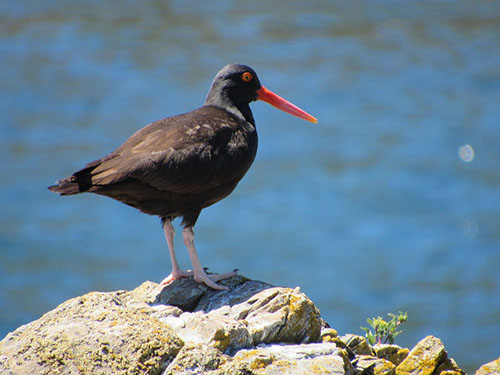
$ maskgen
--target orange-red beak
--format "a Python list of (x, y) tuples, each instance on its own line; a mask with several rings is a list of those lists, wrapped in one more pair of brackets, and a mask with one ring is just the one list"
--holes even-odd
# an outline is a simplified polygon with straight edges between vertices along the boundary
[(258, 96), (257, 99), (262, 100), (283, 111), (295, 116), (314, 123), (317, 123), (317, 119), (293, 104), (284, 99), (278, 95), (267, 89), (263, 85), (257, 92)]

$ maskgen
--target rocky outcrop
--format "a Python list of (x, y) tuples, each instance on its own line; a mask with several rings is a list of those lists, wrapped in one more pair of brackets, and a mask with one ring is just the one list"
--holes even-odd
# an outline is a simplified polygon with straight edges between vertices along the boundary
[[(231, 288), (229, 292), (211, 290), (188, 279), (178, 280), (164, 287), (148, 281), (134, 290), (103, 293), (94, 292), (65, 302), (39, 319), (20, 327), (0, 341), (0, 374), (244, 374), (299, 374), (320, 373), (353, 375), (364, 374), (404, 375), (408, 374), (458, 375), (464, 373), (447, 354), (440, 340), (431, 336), (425, 338), (411, 350), (392, 345), (369, 345), (364, 337), (353, 335), (340, 336), (321, 319), (318, 308), (298, 289), (282, 288), (237, 276), (221, 282)], [(492, 373), (485, 370), (480, 375)]]
[(475, 374), (476, 375), (500, 375), (500, 356), (499, 358), (488, 363), (480, 367)]
[(397, 367), (397, 375), (410, 375), (414, 374), (429, 375), (437, 373), (444, 373), (447, 375), (460, 375), (465, 374), (457, 365), (454, 360), (447, 357), (447, 353), (441, 340), (432, 336), (428, 336), (419, 342), (409, 353), (406, 357)]

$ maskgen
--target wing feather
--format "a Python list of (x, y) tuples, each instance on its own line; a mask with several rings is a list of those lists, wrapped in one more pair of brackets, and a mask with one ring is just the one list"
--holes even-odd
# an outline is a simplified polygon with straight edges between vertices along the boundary
[[(237, 142), (234, 138), (236, 133), (244, 131), (238, 128), (238, 122), (214, 107), (203, 107), (195, 111), (155, 122), (138, 131), (117, 149), (103, 159), (90, 171), (93, 186), (108, 186), (132, 179), (153, 186), (159, 190), (177, 193), (201, 193), (235, 178), (241, 178), (253, 160), (254, 150), (250, 150), (251, 155), (248, 166), (242, 165), (240, 148), (248, 146), (248, 142)], [(241, 177), (234, 171), (244, 168)], [(208, 110), (209, 114), (200, 113)]]

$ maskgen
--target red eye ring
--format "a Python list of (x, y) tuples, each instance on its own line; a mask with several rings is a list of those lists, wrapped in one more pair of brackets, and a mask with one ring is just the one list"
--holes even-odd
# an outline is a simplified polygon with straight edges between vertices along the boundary
[(242, 81), (246, 82), (250, 82), (253, 78), (252, 74), (250, 72), (246, 72), (244, 73), (243, 73), (241, 77)]

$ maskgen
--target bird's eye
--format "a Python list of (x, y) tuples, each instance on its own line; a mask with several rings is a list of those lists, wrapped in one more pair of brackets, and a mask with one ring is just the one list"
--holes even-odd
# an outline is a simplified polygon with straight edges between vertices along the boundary
[(246, 72), (244, 73), (243, 73), (241, 77), (242, 81), (246, 82), (250, 82), (253, 78), (252, 74), (250, 72)]

